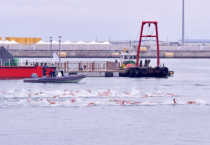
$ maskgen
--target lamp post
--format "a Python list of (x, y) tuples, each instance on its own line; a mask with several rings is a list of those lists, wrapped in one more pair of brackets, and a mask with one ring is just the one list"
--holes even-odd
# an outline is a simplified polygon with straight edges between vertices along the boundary
[(183, 0), (183, 4), (182, 17), (182, 46), (184, 46), (184, 0)]
[(50, 39), (50, 58), (52, 58), (52, 38), (54, 37), (49, 37)]
[(60, 46), (61, 42), (61, 38), (63, 37), (59, 36), (59, 71), (61, 71), (60, 56), (61, 58), (61, 44)]
[(52, 64), (52, 56), (53, 58), (52, 54), (53, 56), (52, 51), (52, 38), (54, 37), (49, 37), (50, 39), (50, 67)]

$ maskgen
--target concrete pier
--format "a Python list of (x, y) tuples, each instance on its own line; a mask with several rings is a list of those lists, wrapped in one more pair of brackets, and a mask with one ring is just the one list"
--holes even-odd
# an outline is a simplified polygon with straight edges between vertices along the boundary
[[(172, 53), (174, 58), (210, 58), (210, 47), (204, 46), (196, 46), (192, 47), (182, 46), (160, 46), (160, 58), (166, 58), (166, 53)], [(67, 58), (107, 58), (105, 57), (112, 58), (116, 58), (120, 57), (120, 52), (124, 51), (124, 47), (117, 47), (111, 46), (114, 48), (107, 50), (105, 49), (101, 50), (95, 49), (97, 50), (88, 49), (90, 50), (83, 50), (78, 48), (77, 50), (62, 50), (62, 52), (65, 52)], [(50, 57), (50, 51), (45, 49), (39, 50), (29, 50), (31, 49), (25, 50), (14, 50), (8, 49), (8, 50), (13, 56), (18, 57), (32, 57), (37, 58)], [(155, 58), (157, 57), (156, 48), (155, 46), (147, 46), (147, 52), (141, 52), (140, 55), (141, 58)], [(137, 50), (137, 46), (133, 46), (132, 52), (133, 51)], [(54, 52), (58, 53), (58, 50), (54, 50)], [(118, 49), (113, 49), (116, 48)]]

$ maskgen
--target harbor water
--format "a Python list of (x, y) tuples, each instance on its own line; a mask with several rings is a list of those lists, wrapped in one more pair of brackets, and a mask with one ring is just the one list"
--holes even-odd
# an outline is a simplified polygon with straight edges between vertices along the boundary
[[(210, 66), (208, 65), (209, 59), (161, 59), (161, 64), (167, 66), (171, 70), (175, 71), (174, 76), (166, 78), (135, 78), (113, 77), (108, 78), (104, 77), (87, 77), (80, 82), (74, 84), (32, 83), (23, 83), (23, 79), (9, 80), (0, 80), (0, 140), (1, 144), (10, 145), (45, 145), (49, 144), (56, 145), (100, 145), (117, 145), (115, 144), (124, 145), (138, 144), (149, 145), (154, 144), (169, 145), (178, 145), (183, 144), (187, 145), (198, 144), (209, 144), (210, 140), (209, 136), (210, 132), (210, 113)], [(135, 103), (126, 103), (122, 104), (120, 100), (130, 101)], [(156, 60), (152, 58), (151, 65), (156, 65)], [(187, 104), (188, 100), (197, 102), (193, 104)], [(51, 104), (46, 100), (55, 101), (55, 104)], [(174, 104), (173, 99), (177, 99), (177, 104)], [(82, 61), (82, 59), (73, 59), (78, 60)], [(105, 59), (97, 59), (103, 61)]]

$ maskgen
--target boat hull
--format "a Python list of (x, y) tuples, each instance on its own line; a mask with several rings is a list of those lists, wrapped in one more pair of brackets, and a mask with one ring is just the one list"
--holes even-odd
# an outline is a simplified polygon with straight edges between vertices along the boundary
[[(42, 66), (0, 66), (0, 78), (30, 78), (32, 73), (36, 73), (38, 76), (39, 77), (43, 77), (43, 73), (42, 70), (43, 72)], [(47, 70), (46, 74), (49, 74), (49, 72), (54, 70), (55, 67), (50, 67), (45, 69)]]
[(82, 79), (86, 77), (86, 75), (71, 75), (73, 76), (69, 76), (55, 77), (39, 78), (27, 78), (23, 80), (23, 81), (27, 83), (27, 82), (30, 83), (77, 83), (82, 80)]

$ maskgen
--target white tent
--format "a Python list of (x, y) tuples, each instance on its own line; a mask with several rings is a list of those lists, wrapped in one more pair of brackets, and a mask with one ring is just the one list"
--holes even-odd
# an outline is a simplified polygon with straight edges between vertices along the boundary
[(86, 44), (94, 45), (98, 45), (102, 44), (95, 41), (93, 41)]
[(14, 40), (13, 40), (8, 43), (10, 44), (20, 44), (18, 43)]
[(6, 41), (3, 41), (3, 45), (4, 44), (8, 45), (10, 43), (7, 39)]
[(88, 44), (82, 41), (79, 41), (73, 44)]
[(41, 45), (45, 45), (48, 44), (48, 43), (41, 40), (40, 41), (35, 44)]
[(112, 44), (107, 41), (104, 42), (100, 44), (105, 45), (109, 45)]
[(69, 41), (66, 41), (60, 44), (75, 44)]
[[(58, 44), (60, 43), (56, 41), (52, 41), (52, 44)], [(50, 44), (51, 44), (51, 42), (47, 43)]]

